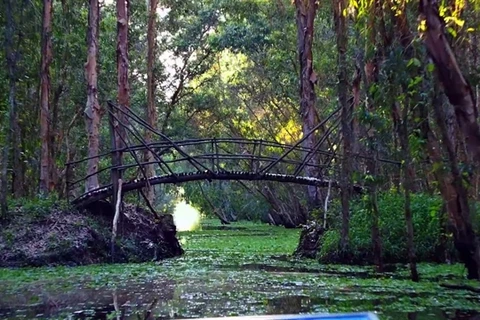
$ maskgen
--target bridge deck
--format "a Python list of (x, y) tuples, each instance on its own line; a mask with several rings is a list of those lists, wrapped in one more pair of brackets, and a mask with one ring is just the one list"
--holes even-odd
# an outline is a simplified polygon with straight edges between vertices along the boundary
[[(298, 176), (269, 173), (260, 174), (251, 172), (207, 171), (192, 172), (177, 174), (164, 175), (152, 177), (148, 179), (137, 179), (132, 181), (126, 182), (122, 184), (122, 193), (146, 187), (147, 183), (151, 185), (162, 184), (174, 184), (202, 180), (236, 180), (257, 181), (261, 180), (268, 181), (274, 181), (286, 183), (293, 183), (303, 185), (312, 185), (320, 187), (338, 187), (338, 182), (329, 180)], [(105, 199), (113, 195), (113, 186), (110, 184), (83, 194), (72, 201), (74, 205), (82, 207), (94, 202)], [(362, 187), (354, 185), (354, 189), (357, 193), (362, 191)]]

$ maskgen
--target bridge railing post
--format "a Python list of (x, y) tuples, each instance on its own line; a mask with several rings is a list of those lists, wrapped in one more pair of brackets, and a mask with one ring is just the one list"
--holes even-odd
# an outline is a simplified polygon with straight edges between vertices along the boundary
[(257, 170), (258, 166), (255, 166), (255, 154), (258, 141), (259, 140), (255, 139), (253, 145), (250, 161), (250, 172), (257, 174), (258, 172)]
[(214, 140), (214, 145), (215, 149), (214, 152), (216, 160), (216, 163), (217, 171), (221, 172), (220, 163), (219, 152), (218, 143), (215, 137)]
[(216, 171), (215, 160), (216, 154), (215, 156), (216, 146), (216, 140), (214, 137), (211, 141), (211, 159), (212, 171)]

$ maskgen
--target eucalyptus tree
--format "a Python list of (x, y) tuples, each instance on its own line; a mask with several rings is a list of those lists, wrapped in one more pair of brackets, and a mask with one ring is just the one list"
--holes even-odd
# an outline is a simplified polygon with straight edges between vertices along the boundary
[(43, 0), (42, 40), (42, 56), (40, 76), (40, 136), (41, 142), (40, 165), (40, 183), (39, 188), (42, 193), (47, 194), (54, 188), (52, 177), (54, 168), (51, 150), (52, 146), (51, 135), (51, 124), (50, 101), (51, 84), (50, 73), (50, 67), (53, 59), (52, 48), (52, 28), (53, 0)]
[[(152, 128), (156, 128), (158, 119), (155, 100), (155, 94), (156, 82), (155, 77), (156, 75), (154, 62), (156, 58), (156, 24), (158, 0), (149, 0), (148, 17), (147, 42), (147, 122)], [(147, 186), (147, 198), (150, 203), (154, 203), (155, 197), (154, 188), (151, 186)], [(146, 164), (146, 173), (147, 177), (151, 177), (155, 175), (154, 166), (153, 164)], [(152, 152), (146, 150), (145, 159), (146, 162), (153, 162), (154, 158)], [(152, 132), (148, 129), (145, 134), (145, 139), (148, 144), (152, 139)]]
[(16, 76), (17, 54), (14, 47), (14, 35), (16, 26), (13, 9), (14, 2), (9, 0), (4, 2), (5, 6), (5, 13), (6, 17), (5, 22), (5, 33), (4, 37), (5, 41), (5, 55), (7, 63), (8, 75), (9, 82), (8, 107), (6, 114), (8, 114), (8, 125), (5, 133), (4, 146), (0, 159), (2, 164), (0, 170), (0, 216), (6, 217), (8, 209), (7, 203), (8, 189), (8, 170), (10, 150), (15, 151), (13, 141), (16, 133), (19, 134), (16, 130), (17, 111), (16, 104)]
[[(469, 201), (469, 192), (464, 183), (464, 177), (460, 169), (459, 158), (455, 150), (456, 143), (455, 127), (448, 128), (448, 124), (456, 120), (465, 140), (469, 157), (463, 161), (468, 163), (470, 159), (473, 168), (480, 163), (480, 128), (478, 122), (478, 112), (473, 91), (459, 67), (455, 56), (447, 39), (443, 19), (438, 15), (439, 9), (437, 2), (422, 0), (420, 4), (420, 13), (423, 20), (423, 26), (425, 34), (425, 44), (429, 54), (436, 67), (438, 76), (443, 85), (443, 89), (454, 110), (442, 110), (441, 105), (435, 102), (434, 107), (437, 117), (437, 121), (449, 159), (450, 169), (453, 180), (450, 187), (444, 189), (443, 195), (446, 202), (452, 224), (454, 228), (453, 233), (455, 245), (468, 270), (468, 277), (474, 279), (480, 279), (480, 244), (476, 233), (473, 227)], [(459, 18), (453, 15), (449, 18)]]
[(88, 15), (87, 45), (88, 49), (87, 56), (87, 61), (85, 65), (85, 75), (87, 82), (87, 100), (86, 107), (84, 112), (85, 116), (86, 129), (88, 138), (88, 154), (87, 175), (89, 176), (86, 181), (86, 192), (98, 188), (99, 184), (97, 175), (95, 174), (98, 170), (99, 159), (97, 158), (99, 151), (99, 130), (101, 115), (102, 111), (98, 99), (98, 66), (97, 62), (99, 49), (98, 47), (99, 41), (99, 30), (100, 8), (98, 0), (90, 0), (89, 4)]
[[(302, 130), (304, 137), (308, 137), (304, 142), (304, 147), (314, 149), (317, 143), (316, 131), (315, 128), (318, 122), (316, 107), (316, 100), (315, 85), (317, 84), (318, 78), (313, 68), (314, 64), (314, 59), (312, 51), (315, 27), (314, 24), (317, 12), (318, 4), (316, 0), (295, 0), (294, 4), (296, 8), (297, 40), (298, 42), (297, 46), (299, 61), (300, 95), (300, 100), (302, 123)], [(313, 209), (319, 205), (319, 194), (318, 189), (314, 186), (308, 186), (308, 199)], [(316, 177), (319, 173), (312, 167), (306, 167), (306, 176)], [(316, 164), (321, 163), (317, 156), (313, 156), (309, 162)]]
[(345, 0), (333, 0), (333, 10), (337, 47), (337, 53), (338, 83), (337, 90), (339, 107), (342, 111), (341, 120), (341, 127), (343, 139), (343, 154), (342, 165), (341, 188), (342, 220), (341, 245), (341, 251), (347, 255), (349, 243), (349, 225), (350, 197), (352, 193), (352, 181), (353, 135), (353, 130), (352, 126), (353, 120), (353, 100), (349, 101), (347, 95), (349, 91), (347, 76), (348, 67), (347, 62), (347, 46), (348, 40), (347, 33), (346, 12), (347, 4)]

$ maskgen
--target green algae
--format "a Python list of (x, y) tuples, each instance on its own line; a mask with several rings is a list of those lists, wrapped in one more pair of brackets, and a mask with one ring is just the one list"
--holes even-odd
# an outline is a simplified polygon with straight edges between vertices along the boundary
[(44, 318), (64, 318), (70, 315), (80, 318), (96, 318), (106, 314), (110, 317), (120, 313), (124, 319), (136, 319), (145, 315), (148, 309), (156, 317), (175, 318), (290, 313), (374, 311), (383, 319), (406, 319), (414, 315), (421, 319), (452, 319), (461, 314), (480, 312), (480, 295), (472, 290), (454, 290), (441, 286), (446, 283), (463, 285), (475, 288), (479, 287), (478, 282), (465, 280), (465, 271), (462, 265), (445, 265), (419, 264), (422, 281), (416, 284), (408, 279), (408, 268), (404, 265), (398, 265), (396, 272), (377, 274), (372, 267), (364, 267), (340, 265), (321, 265), (315, 260), (297, 260), (290, 256), (298, 241), (299, 230), (282, 228), (252, 223), (237, 223), (230, 226), (223, 226), (207, 221), (203, 230), (179, 233), (179, 237), (186, 252), (184, 256), (155, 263), (100, 265), (73, 267), (0, 269), (0, 318), (12, 319), (37, 317)]

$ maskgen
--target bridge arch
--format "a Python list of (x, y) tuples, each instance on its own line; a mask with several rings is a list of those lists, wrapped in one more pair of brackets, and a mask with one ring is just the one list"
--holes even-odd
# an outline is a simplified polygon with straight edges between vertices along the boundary
[[(278, 142), (259, 139), (229, 138), (191, 139), (175, 141), (152, 128), (130, 110), (125, 111), (109, 102), (109, 109), (112, 145), (111, 150), (96, 156), (101, 160), (110, 157), (112, 161), (100, 161), (101, 165), (95, 173), (85, 175), (87, 162), (91, 157), (67, 163), (67, 191), (74, 205), (82, 207), (94, 202), (112, 197), (115, 204), (116, 195), (143, 188), (149, 185), (166, 184), (174, 184), (202, 180), (225, 180), (274, 181), (321, 187), (339, 187), (332, 164), (337, 160), (338, 155), (320, 148), (323, 140), (311, 148), (303, 147), (302, 143), (306, 136), (292, 145)], [(92, 175), (98, 175), (100, 185), (93, 189), (82, 191), (85, 180)], [(155, 134), (157, 141), (146, 143), (140, 133), (139, 126)], [(155, 166), (156, 176), (147, 178), (143, 167), (149, 163)], [(153, 153), (154, 161), (146, 162), (140, 160), (147, 151)], [(316, 173), (314, 177), (303, 176), (306, 168), (311, 168)], [(311, 158), (322, 159), (322, 163), (312, 163)], [(118, 137), (122, 142), (122, 146), (117, 148)], [(120, 178), (122, 182), (122, 188), (118, 194)], [(354, 186), (355, 191), (361, 191), (362, 187)]]

